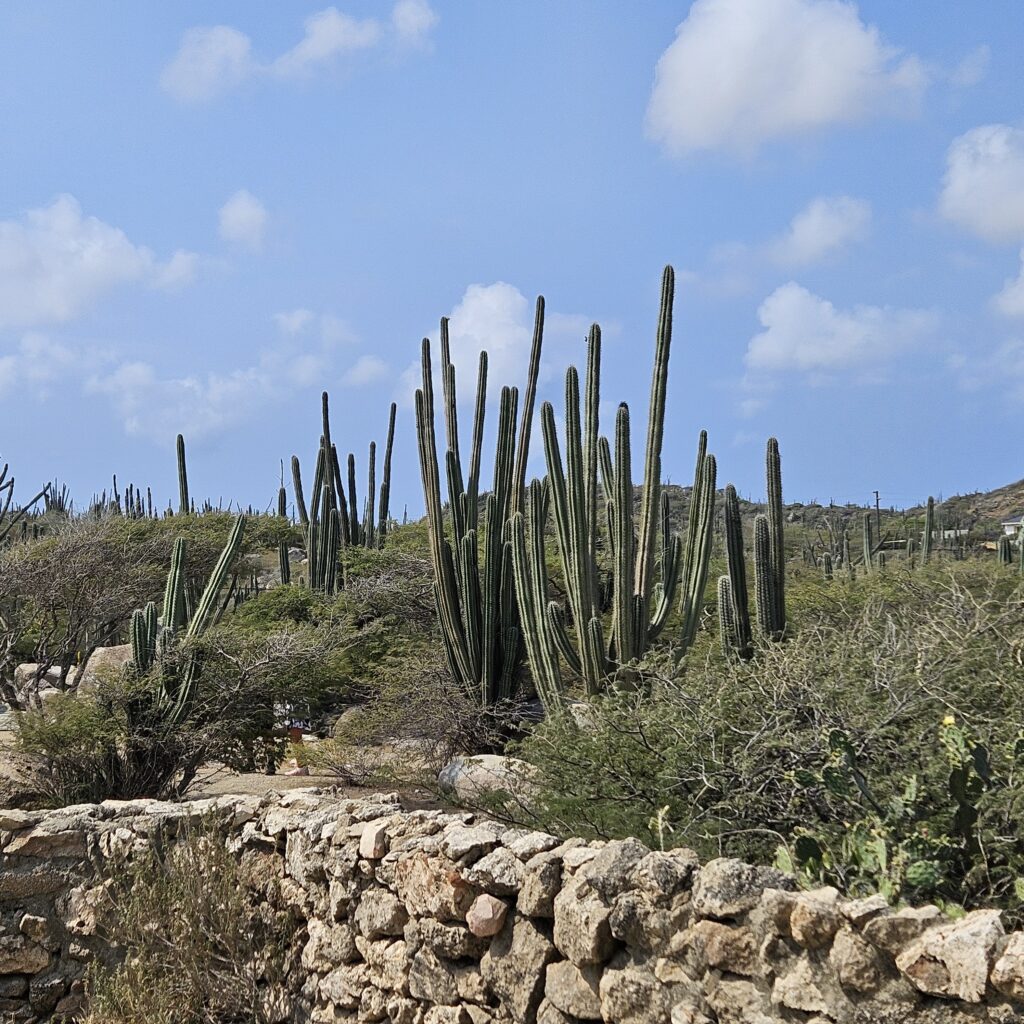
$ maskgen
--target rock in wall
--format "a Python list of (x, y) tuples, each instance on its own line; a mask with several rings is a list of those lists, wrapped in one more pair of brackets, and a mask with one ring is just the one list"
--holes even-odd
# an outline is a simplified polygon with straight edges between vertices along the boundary
[(266, 1001), (277, 1021), (392, 1021), (398, 1024), (567, 1024), (597, 1020), (622, 1024), (771, 1024), (782, 1021), (847, 1024), (922, 1024), (1024, 1021), (1024, 932), (1005, 936), (998, 912), (981, 910), (952, 921), (930, 907), (894, 911), (879, 897), (846, 901), (833, 888), (797, 893), (791, 879), (775, 870), (722, 858), (700, 865), (690, 850), (652, 851), (638, 841), (588, 842), (510, 828), (466, 814), (402, 809), (395, 794), (354, 801), (331, 791), (307, 790), (264, 797), (226, 797), (180, 804), (112, 801), (44, 813), (0, 811), (0, 1019), (29, 1022), (71, 1018), (80, 1010), (88, 962), (116, 956), (117, 929), (106, 923), (110, 872), (153, 842), (214, 814), (228, 825), (228, 846), (237, 857), (260, 856), (280, 881), (273, 893), (302, 923), (294, 935), (293, 959), (300, 967)]

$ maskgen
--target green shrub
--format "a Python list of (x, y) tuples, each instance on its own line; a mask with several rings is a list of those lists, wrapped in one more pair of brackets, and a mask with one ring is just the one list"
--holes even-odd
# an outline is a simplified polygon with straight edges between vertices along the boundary
[(240, 864), (225, 848), (225, 837), (212, 824), (185, 834), (165, 850), (151, 848), (113, 877), (111, 938), (125, 958), (115, 966), (95, 969), (90, 976), (86, 1024), (225, 1024), (279, 1020), (272, 1006), (285, 972), (289, 941), (300, 923), (273, 909), (274, 878), (262, 876), (258, 858)]
[[(796, 635), (785, 644), (762, 645), (750, 663), (725, 662), (708, 635), (676, 674), (664, 659), (653, 658), (643, 669), (639, 691), (587, 702), (572, 716), (543, 722), (520, 746), (520, 754), (536, 766), (542, 791), (534, 809), (536, 822), (552, 830), (600, 837), (638, 835), (650, 842), (692, 846), (704, 856), (727, 854), (770, 861), (781, 845), (807, 874), (856, 890), (873, 887), (973, 906), (989, 902), (1015, 909), (1022, 852), (1015, 837), (1024, 827), (1023, 788), (1015, 752), (1022, 724), (1021, 640), (1024, 635), (1024, 602), (1018, 580), (983, 563), (956, 563), (926, 571), (894, 570), (846, 583), (799, 577), (793, 584)], [(904, 858), (906, 867), (894, 868), (888, 852), (884, 868), (857, 851), (873, 830), (885, 832), (888, 848)], [(967, 752), (961, 765), (952, 763), (950, 725), (937, 741), (937, 724), (952, 716)], [(942, 869), (933, 882), (914, 861), (932, 861)], [(957, 786), (978, 816), (967, 829), (968, 805), (951, 797)], [(844, 789), (836, 782), (837, 757), (847, 759)], [(988, 779), (970, 765), (986, 750)], [(808, 856), (812, 837), (822, 852), (816, 862)], [(901, 806), (900, 815), (879, 814), (879, 810)], [(809, 598), (816, 591), (829, 591), (820, 602)]]

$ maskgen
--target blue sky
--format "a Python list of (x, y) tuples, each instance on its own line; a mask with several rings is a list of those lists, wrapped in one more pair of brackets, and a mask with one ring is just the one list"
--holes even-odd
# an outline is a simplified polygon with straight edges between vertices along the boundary
[(56, 474), (82, 500), (117, 476), (174, 494), (174, 434), (186, 435), (193, 493), (265, 505), (275, 495), (282, 459), (315, 454), (320, 390), (331, 392), (338, 446), (358, 452), (362, 475), (369, 439), (383, 440), (389, 401), (400, 402), (392, 509), (422, 508), (410, 396), (419, 339), (450, 314), (457, 362), (468, 381), (481, 343), (492, 351), (492, 382), (522, 384), (534, 296), (546, 295), (550, 325), (543, 393), (560, 407), (564, 366), (582, 362), (588, 322), (605, 327), (605, 424), (618, 400), (632, 403), (636, 446), (641, 444), (661, 267), (671, 261), (679, 278), (665, 458), (666, 476), (688, 483), (697, 431), (707, 427), (722, 479), (760, 496), (764, 438), (780, 437), (788, 500), (870, 500), (876, 487), (886, 505), (998, 486), (1022, 476), (1017, 440), (1024, 422), (1024, 14), (1018, 2), (707, 0), (688, 2), (346, 3), (282, 3), (9, 2), (0, 9), (0, 400), (5, 413), (0, 452), (13, 466), (21, 493)]

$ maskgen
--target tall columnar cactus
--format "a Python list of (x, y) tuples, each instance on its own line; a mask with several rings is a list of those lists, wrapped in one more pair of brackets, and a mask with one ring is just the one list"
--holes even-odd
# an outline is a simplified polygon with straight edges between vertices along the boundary
[(179, 514), (188, 514), (191, 508), (190, 504), (184, 439), (182, 434), (178, 434), (176, 439), (177, 467), (179, 491)]
[(779, 448), (777, 439), (769, 437), (766, 448), (766, 468), (770, 554), (773, 611), (772, 616), (774, 635), (780, 638), (784, 635), (786, 626), (785, 585), (785, 559), (781, 467)]
[[(415, 394), (419, 454), (434, 575), (434, 596), (449, 665), (457, 682), (486, 708), (515, 694), (522, 655), (521, 633), (515, 598), (513, 507), (522, 508), (524, 500), (518, 466), (525, 472), (531, 428), (531, 415), (525, 415), (517, 433), (518, 389), (501, 388), (492, 489), (484, 502), (481, 524), (480, 478), (487, 385), (487, 354), (480, 355), (468, 467), (463, 465), (459, 436), (455, 368), (450, 358), (449, 327), (446, 317), (440, 327), (442, 400), (446, 442), (444, 462), (450, 523), (446, 523), (435, 429), (434, 387), (429, 338), (422, 341), (422, 386)], [(528, 397), (535, 393), (543, 336), (544, 300), (538, 300), (526, 391)]]
[(388, 436), (380, 495), (380, 516), (377, 522), (376, 487), (376, 443), (370, 443), (367, 497), (360, 514), (356, 481), (356, 461), (353, 452), (347, 455), (347, 477), (343, 479), (337, 448), (331, 440), (328, 393), (322, 392), (322, 429), (308, 507), (305, 498), (300, 464), (296, 455), (291, 460), (293, 486), (297, 511), (305, 542), (311, 588), (331, 595), (345, 583), (340, 553), (347, 547), (382, 547), (389, 512), (392, 456), (396, 407), (393, 402), (390, 409)]
[(736, 608), (732, 583), (729, 575), (723, 575), (718, 578), (717, 589), (717, 605), (721, 645), (723, 654), (728, 658), (736, 656), (741, 647), (741, 643), (736, 616)]
[(998, 538), (997, 549), (997, 555), (999, 563), (1003, 565), (1011, 565), (1013, 562), (1011, 543), (1009, 536), (1003, 535)]
[[(641, 657), (664, 627), (673, 604), (682, 561), (683, 541), (670, 532), (667, 496), (661, 492), (661, 460), (675, 274), (666, 267), (657, 334), (638, 522), (635, 517), (629, 409), (620, 404), (615, 419), (614, 450), (598, 429), (601, 334), (596, 324), (590, 331), (582, 416), (578, 372), (571, 366), (566, 374), (564, 458), (551, 403), (544, 403), (541, 413), (551, 506), (564, 580), (566, 608), (548, 598), (544, 533), (547, 505), (532, 488), (528, 544), (526, 519), (516, 519), (513, 550), (520, 603), (530, 600), (522, 615), (527, 651), (538, 690), (550, 711), (561, 704), (561, 657), (572, 672), (580, 675), (588, 693), (601, 692), (618, 671), (624, 681), (631, 673), (629, 666)], [(686, 550), (692, 553), (684, 564), (683, 629), (677, 650), (692, 642), (707, 576), (714, 502), (714, 459), (701, 451)], [(610, 634), (603, 619), (599, 522), (603, 518), (611, 573)], [(605, 505), (603, 517), (598, 513), (599, 477)]]
[(723, 628), (723, 644), (727, 638), (734, 652), (742, 658), (748, 658), (752, 652), (752, 633), (749, 610), (742, 523), (737, 493), (733, 484), (727, 484), (724, 495), (724, 525), (729, 586), (723, 590), (731, 603), (728, 618), (731, 629), (721, 614), (723, 588), (720, 579), (718, 591), (720, 615), (720, 624)]
[(866, 574), (871, 574), (873, 565), (874, 546), (872, 534), (872, 522), (870, 513), (864, 513), (863, 518), (863, 528), (862, 532), (863, 542), (863, 560)]
[[(280, 540), (278, 547), (280, 577), (282, 585), (289, 585), (291, 578), (288, 540)], [(279, 489), (277, 510), (278, 516), (287, 521), (287, 493), (283, 484)]]
[(821, 564), (823, 579), (826, 581), (831, 582), (833, 578), (833, 561), (831, 553), (827, 551), (822, 554)]
[(935, 507), (934, 498), (930, 496), (927, 501), (921, 552), (921, 560), (922, 564), (927, 564), (930, 559), (932, 548), (935, 512)]
[(379, 500), (379, 509), (377, 519), (377, 547), (383, 548), (387, 532), (390, 526), (390, 503), (391, 469), (395, 430), (396, 410), (396, 404), (392, 402), (389, 414), (389, 423), (386, 441)]

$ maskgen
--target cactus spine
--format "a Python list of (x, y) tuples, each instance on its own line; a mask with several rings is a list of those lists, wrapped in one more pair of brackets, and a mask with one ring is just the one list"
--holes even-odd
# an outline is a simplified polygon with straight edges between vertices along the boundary
[(179, 433), (176, 439), (177, 467), (179, 490), (179, 514), (188, 514), (190, 510), (189, 492), (185, 451), (185, 445), (183, 435)]
[(503, 387), (500, 396), (492, 491), (484, 503), (482, 525), (480, 519), (479, 487), (487, 386), (487, 354), (480, 353), (468, 472), (464, 474), (458, 426), (455, 368), (450, 357), (448, 319), (442, 319), (440, 331), (442, 396), (446, 445), (444, 463), (450, 514), (450, 538), (446, 528), (435, 427), (433, 374), (429, 338), (422, 344), (422, 387), (416, 391), (416, 415), (419, 455), (434, 575), (435, 602), (450, 668), (457, 682), (486, 708), (513, 695), (518, 682), (522, 648), (513, 574), (517, 536), (513, 521), (513, 507), (522, 508), (524, 498), (519, 466), (525, 472), (531, 428), (530, 403), (535, 392), (543, 337), (544, 302), (538, 299), (523, 421), (517, 433), (518, 389)]

